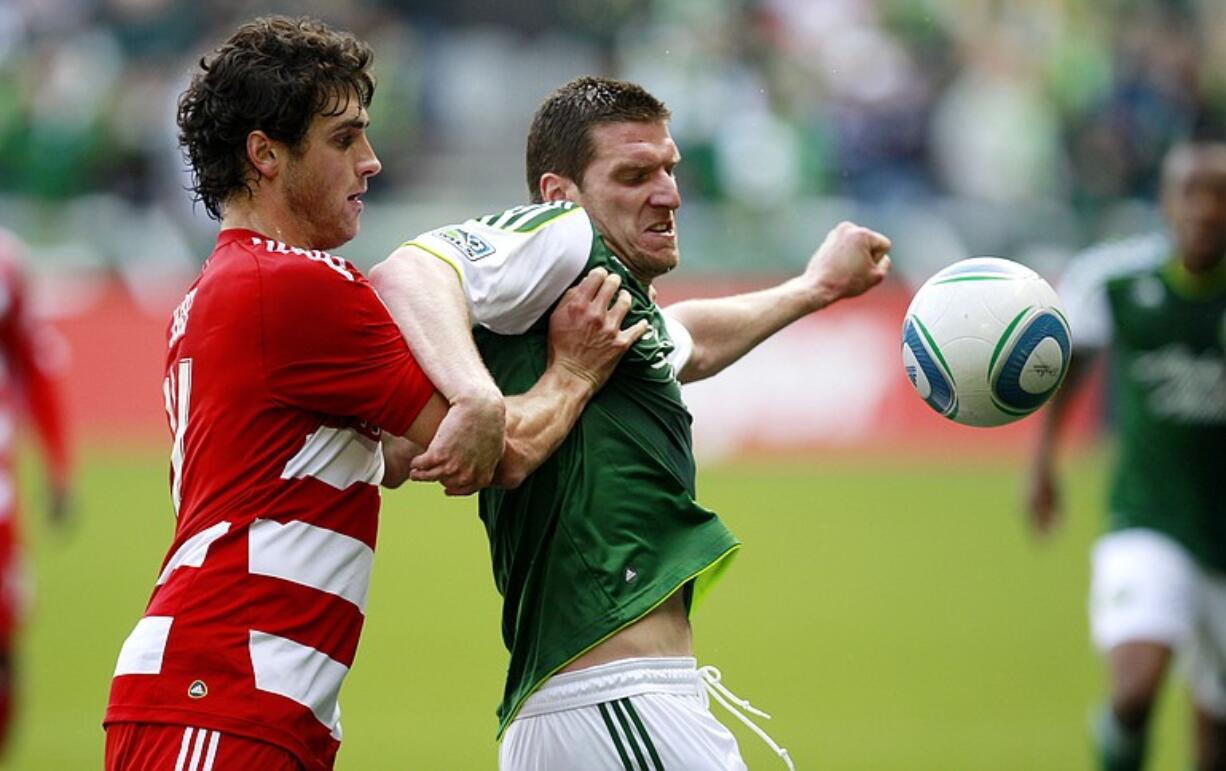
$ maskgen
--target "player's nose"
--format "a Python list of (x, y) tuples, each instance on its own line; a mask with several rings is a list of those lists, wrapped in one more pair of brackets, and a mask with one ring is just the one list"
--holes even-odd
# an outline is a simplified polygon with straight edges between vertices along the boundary
[(370, 177), (378, 174), (381, 171), (382, 165), (369, 142), (364, 136), (362, 140), (364, 146), (363, 151), (359, 155), (357, 170), (360, 176), (365, 177)]
[(649, 201), (651, 205), (672, 210), (679, 208), (681, 201), (680, 193), (674, 177), (667, 173), (662, 173), (653, 190)]

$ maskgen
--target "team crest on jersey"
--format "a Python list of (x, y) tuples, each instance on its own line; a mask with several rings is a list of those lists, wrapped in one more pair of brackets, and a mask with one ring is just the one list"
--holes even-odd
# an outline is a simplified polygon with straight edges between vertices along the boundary
[(201, 680), (195, 680), (190, 685), (187, 692), (189, 697), (193, 699), (202, 699), (208, 695), (208, 689), (205, 683)]
[(436, 235), (450, 243), (462, 252), (469, 261), (477, 261), (494, 253), (495, 249), (491, 244), (479, 236), (459, 228), (452, 228), (436, 231)]

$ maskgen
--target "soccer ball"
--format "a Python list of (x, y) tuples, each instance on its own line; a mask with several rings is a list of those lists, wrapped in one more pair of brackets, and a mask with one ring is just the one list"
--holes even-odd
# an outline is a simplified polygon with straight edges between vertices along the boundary
[(1038, 274), (1023, 265), (1000, 258), (980, 257), (959, 261), (935, 274), (917, 291), (907, 311), (902, 332), (902, 355), (904, 368), (913, 387), (931, 408), (946, 418), (965, 425), (985, 427), (1003, 425), (1027, 416), (1043, 405), (1057, 389), (1066, 373), (1072, 349), (1069, 326), (1054, 290)]

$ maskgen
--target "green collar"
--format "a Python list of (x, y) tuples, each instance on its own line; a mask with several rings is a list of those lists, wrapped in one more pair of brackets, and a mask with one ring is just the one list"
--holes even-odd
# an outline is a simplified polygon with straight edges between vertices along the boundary
[(1214, 269), (1206, 274), (1194, 274), (1188, 271), (1180, 260), (1173, 256), (1164, 267), (1162, 271), (1164, 277), (1173, 291), (1187, 299), (1198, 300), (1210, 299), (1226, 292), (1226, 259), (1221, 260)]

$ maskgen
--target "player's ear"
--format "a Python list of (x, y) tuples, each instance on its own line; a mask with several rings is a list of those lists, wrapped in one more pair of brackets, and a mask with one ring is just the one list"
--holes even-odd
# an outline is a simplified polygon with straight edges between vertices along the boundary
[(246, 144), (246, 153), (248, 161), (260, 177), (275, 177), (279, 168), (280, 153), (284, 149), (281, 145), (273, 140), (261, 130), (255, 130), (248, 134)]
[(542, 202), (569, 201), (579, 203), (579, 190), (577, 185), (568, 178), (553, 172), (547, 172), (541, 175), (539, 182), (539, 189)]

